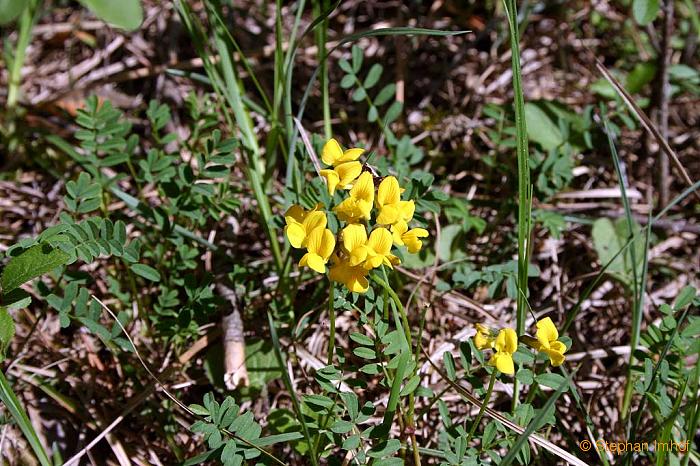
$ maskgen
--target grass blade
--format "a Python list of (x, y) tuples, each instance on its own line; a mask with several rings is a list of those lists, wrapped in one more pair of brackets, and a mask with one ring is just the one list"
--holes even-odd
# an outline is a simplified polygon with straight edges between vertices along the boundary
[(20, 402), (14, 393), (7, 379), (0, 370), (0, 400), (7, 408), (17, 424), (20, 428), (35, 454), (39, 462), (43, 466), (51, 466), (52, 464), (43, 448), (38, 436)]
[[(513, 82), (516, 134), (516, 147), (518, 171), (518, 275), (517, 284), (519, 291), (517, 298), (516, 331), (518, 335), (523, 335), (525, 328), (525, 322), (527, 314), (528, 278), (528, 256), (531, 215), (531, 195), (527, 127), (525, 117), (524, 98), (522, 88), (522, 80), (520, 64), (519, 37), (516, 0), (504, 0), (509, 25), (512, 60)], [(518, 404), (518, 388), (517, 379), (514, 378), (513, 408)]]

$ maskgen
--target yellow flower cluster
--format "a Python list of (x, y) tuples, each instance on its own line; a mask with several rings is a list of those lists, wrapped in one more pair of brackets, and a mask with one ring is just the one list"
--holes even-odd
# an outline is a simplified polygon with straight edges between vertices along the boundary
[[(489, 361), (489, 365), (493, 365), (501, 372), (510, 375), (514, 374), (514, 364), (512, 356), (517, 351), (518, 337), (515, 331), (510, 328), (501, 329), (497, 334), (487, 327), (481, 324), (476, 324), (476, 333), (474, 337), (474, 344), (479, 350), (493, 349), (494, 353)], [(564, 354), (567, 350), (566, 345), (560, 341), (557, 330), (550, 317), (537, 321), (536, 339), (526, 335), (521, 337), (521, 340), (535, 349), (548, 355), (552, 366), (560, 366), (565, 360)]]
[[(422, 228), (409, 228), (415, 209), (415, 201), (401, 199), (402, 190), (395, 176), (384, 177), (375, 190), (375, 179), (370, 171), (363, 171), (362, 165), (358, 160), (365, 150), (358, 148), (352, 148), (344, 151), (335, 139), (330, 139), (323, 147), (322, 162), (331, 168), (321, 170), (320, 174), (325, 180), (331, 197), (337, 190), (349, 190), (349, 196), (331, 210), (339, 220), (347, 224), (341, 230), (339, 243), (327, 226), (328, 220), (321, 204), (308, 211), (298, 205), (291, 206), (285, 214), (285, 233), (292, 247), (308, 250), (299, 262), (299, 266), (307, 266), (319, 273), (325, 273), (328, 260), (332, 262), (329, 273), (329, 279), (344, 284), (350, 291), (363, 293), (368, 290), (367, 276), (372, 269), (385, 265), (392, 267), (401, 261), (391, 253), (392, 246), (405, 246), (410, 253), (417, 253), (422, 247), (421, 238), (428, 237), (428, 231)], [(371, 227), (372, 209), (376, 209), (375, 224)]]

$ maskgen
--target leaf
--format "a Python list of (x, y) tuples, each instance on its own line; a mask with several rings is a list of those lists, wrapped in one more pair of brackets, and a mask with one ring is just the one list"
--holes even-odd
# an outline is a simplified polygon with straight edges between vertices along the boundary
[(352, 70), (356, 75), (362, 67), (363, 57), (363, 51), (358, 45), (353, 45), (352, 50)]
[(688, 305), (692, 302), (696, 295), (697, 291), (694, 287), (688, 285), (683, 288), (679, 293), (674, 303), (674, 310), (678, 311), (682, 309)]
[(6, 350), (15, 334), (15, 326), (14, 322), (12, 318), (5, 307), (0, 307), (0, 360), (4, 359)]
[(0, 0), (0, 25), (5, 25), (10, 23), (20, 15), (29, 2), (26, 0)]
[(562, 376), (558, 374), (552, 373), (546, 373), (535, 376), (535, 380), (539, 385), (551, 388), (556, 389), (566, 382), (566, 379)]
[(548, 151), (557, 147), (565, 142), (560, 130), (558, 126), (538, 104), (530, 102), (525, 104), (525, 115), (527, 126), (527, 133), (529, 138), (540, 145), (544, 150)]
[(143, 20), (143, 11), (139, 0), (121, 0), (117, 1), (111, 0), (78, 0), (85, 6), (93, 12), (97, 17), (110, 24), (129, 31), (137, 29), (141, 24)]
[(632, 5), (633, 15), (639, 25), (644, 26), (653, 21), (657, 16), (659, 12), (660, 6), (659, 0), (634, 0)]
[(364, 84), (365, 89), (369, 89), (376, 85), (379, 80), (381, 76), (383, 71), (383, 67), (379, 64), (375, 63), (370, 69), (365, 79)]
[(638, 234), (641, 230), (638, 224), (634, 221), (632, 234), (638, 235), (635, 243), (622, 253), (615, 257), (627, 241), (629, 235), (626, 218), (619, 218), (614, 224), (609, 218), (600, 218), (593, 223), (592, 236), (594, 246), (600, 261), (603, 266), (612, 260), (606, 271), (627, 285), (631, 284), (633, 280), (632, 257), (631, 247), (635, 247), (635, 256), (638, 277), (641, 273), (644, 247), (644, 239)]
[(2, 286), (3, 293), (7, 293), (17, 288), (21, 285), (68, 262), (70, 256), (61, 250), (52, 248), (49, 244), (42, 244), (31, 247), (19, 255), (11, 259), (3, 271), (0, 283)]
[(157, 282), (160, 281), (160, 274), (157, 270), (150, 266), (143, 264), (137, 263), (131, 265), (131, 270), (138, 275), (148, 280)]

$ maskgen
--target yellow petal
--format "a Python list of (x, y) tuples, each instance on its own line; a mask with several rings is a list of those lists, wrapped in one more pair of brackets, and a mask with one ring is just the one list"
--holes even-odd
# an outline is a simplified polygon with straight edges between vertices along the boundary
[(326, 179), (329, 194), (333, 195), (340, 181), (339, 174), (335, 170), (327, 169), (323, 169), (319, 172), (322, 177)]
[(305, 229), (303, 228), (302, 224), (298, 223), (288, 224), (285, 228), (285, 233), (291, 245), (295, 248), (299, 248), (303, 247), (303, 244), (306, 237)]
[(388, 176), (383, 179), (378, 188), (377, 195), (377, 205), (380, 207), (385, 205), (398, 203), (400, 200), (401, 193), (398, 181), (394, 176)]
[(325, 228), (327, 224), (327, 218), (325, 213), (321, 211), (310, 211), (306, 216), (304, 220), (303, 225), (307, 235), (317, 228)]
[(362, 170), (362, 166), (359, 162), (355, 161), (351, 161), (349, 162), (341, 163), (334, 169), (339, 178), (339, 184), (341, 189), (346, 189), (361, 174)]
[(552, 366), (556, 367), (561, 365), (565, 360), (565, 356), (560, 352), (552, 350), (545, 350), (546, 354), (549, 356)]
[(488, 337), (488, 335), (477, 330), (477, 333), (473, 336), (475, 346), (481, 350), (485, 349), (492, 348), (493, 344), (493, 338)]
[(374, 183), (372, 175), (370, 172), (363, 172), (358, 178), (350, 192), (350, 196), (355, 199), (365, 201), (370, 203), (370, 210), (371, 208), (371, 204), (374, 199)]
[(546, 318), (539, 320), (536, 325), (537, 329), (536, 334), (537, 339), (541, 343), (544, 348), (550, 348), (550, 344), (558, 339), (558, 332), (550, 317), (546, 317)]
[(396, 204), (386, 204), (382, 206), (381, 205), (379, 214), (377, 217), (377, 223), (387, 225), (392, 224), (400, 220), (400, 211)]
[(369, 285), (366, 276), (366, 272), (362, 266), (351, 266), (345, 261), (340, 261), (330, 268), (329, 278), (333, 281), (343, 283), (350, 291), (354, 292), (363, 293), (367, 291)]
[(301, 259), (299, 263), (300, 266), (307, 266), (319, 273), (325, 273), (326, 269), (324, 260), (321, 256), (317, 254), (312, 252), (307, 252)]
[(490, 365), (494, 365), (501, 372), (508, 375), (513, 375), (515, 371), (514, 370), (514, 363), (511, 355), (507, 353), (500, 352), (496, 352), (492, 357), (489, 362)]
[(420, 228), (414, 228), (402, 235), (402, 239), (403, 243), (407, 246), (408, 252), (414, 254), (419, 252), (422, 246), (422, 242), (419, 238), (430, 236), (427, 230)]
[(500, 330), (496, 338), (495, 347), (498, 352), (502, 352), (512, 354), (517, 350), (517, 334), (513, 329), (509, 328), (505, 328)]
[(328, 229), (324, 229), (320, 249), (318, 253), (323, 259), (325, 263), (329, 259), (335, 248), (335, 237), (332, 232)]
[(415, 210), (415, 203), (412, 199), (408, 201), (402, 201), (398, 202), (399, 218), (405, 222), (409, 222), (413, 217)]
[(551, 343), (551, 350), (557, 352), (564, 354), (567, 350), (567, 348), (564, 343), (559, 341), (556, 341)]
[(402, 235), (407, 232), (408, 228), (407, 222), (399, 221), (391, 226), (391, 230), (394, 243), (399, 246), (403, 245)]
[(367, 233), (364, 225), (356, 224), (352, 224), (345, 227), (342, 231), (343, 248), (349, 253), (360, 247), (365, 245), (367, 242)]
[(339, 143), (335, 139), (331, 138), (324, 146), (322, 150), (322, 161), (327, 165), (335, 165), (337, 161), (341, 159), (343, 155), (342, 149)]
[(368, 250), (366, 246), (362, 245), (354, 249), (350, 254), (349, 261), (350, 265), (354, 266), (361, 265), (366, 259)]
[(299, 223), (303, 222), (306, 213), (301, 205), (292, 205), (285, 213), (285, 220), (287, 224), (297, 222)]
[(322, 242), (324, 237), (324, 227), (319, 227), (311, 231), (311, 232), (306, 239), (306, 245), (308, 252), (316, 254), (320, 254), (322, 246)]
[(355, 161), (360, 157), (365, 150), (361, 148), (352, 148), (345, 151), (342, 155), (338, 162), (338, 163), (342, 163), (346, 162)]
[(385, 228), (375, 228), (372, 232), (369, 237), (368, 243), (368, 247), (376, 254), (383, 256), (389, 254), (392, 246), (392, 236), (390, 232)]

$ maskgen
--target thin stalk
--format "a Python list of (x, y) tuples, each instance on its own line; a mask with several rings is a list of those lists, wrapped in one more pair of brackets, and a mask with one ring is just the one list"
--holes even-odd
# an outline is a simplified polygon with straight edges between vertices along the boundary
[[(321, 67), (319, 80), (321, 88), (325, 138), (329, 140), (332, 136), (332, 131), (330, 111), (329, 86), (328, 75), (328, 62), (326, 58), (326, 46), (328, 26), (327, 16), (321, 23), (321, 27), (315, 30), (316, 41)], [(328, 8), (328, 0), (317, 0), (314, 4), (314, 16), (319, 17), (324, 9)]]
[(334, 299), (334, 287), (333, 283), (329, 281), (329, 303), (328, 308), (330, 324), (330, 330), (328, 348), (328, 360), (327, 365), (332, 365), (333, 357), (335, 349), (335, 337), (336, 329)]
[[(405, 336), (409, 347), (409, 350), (413, 348), (412, 338), (406, 313), (402, 303), (398, 296), (388, 283), (388, 279), (385, 268), (383, 269), (385, 280), (383, 280), (375, 274), (370, 277), (385, 289), (391, 298), (400, 315), (401, 325), (404, 329)], [(412, 393), (408, 395), (409, 406), (406, 415), (406, 425), (413, 430), (415, 427), (415, 420), (414, 416), (415, 408), (415, 395)], [(415, 465), (420, 465), (420, 453), (415, 435), (411, 433), (411, 440)], [(417, 358), (414, 367), (414, 374), (418, 369)]]
[(19, 20), (19, 25), (18, 38), (14, 54), (9, 72), (8, 90), (6, 108), (11, 111), (18, 103), (20, 93), (21, 77), (21, 70), (24, 64), (26, 56), (26, 50), (30, 41), (33, 27), (38, 17), (37, 12), (37, 0), (31, 0), (21, 13)]
[[(528, 246), (531, 220), (530, 215), (531, 206), (530, 189), (530, 178), (527, 131), (521, 77), (517, 8), (515, 0), (503, 0), (507, 15), (510, 37), (512, 60), (513, 82), (516, 134), (516, 147), (518, 171), (518, 281), (517, 285), (520, 290), (517, 299), (516, 324), (516, 333), (520, 335), (524, 334), (527, 309), (526, 298), (528, 294)], [(513, 378), (513, 410), (517, 406), (519, 389), (517, 379)]]
[(492, 395), (498, 371), (494, 368), (491, 374), (488, 387), (483, 401), (478, 412), (477, 416), (474, 421), (471, 427), (467, 436), (466, 442), (468, 446), (468, 444), (475, 432), (483, 416), (485, 410), (490, 400), (491, 395)]

